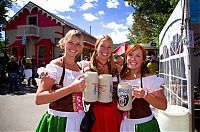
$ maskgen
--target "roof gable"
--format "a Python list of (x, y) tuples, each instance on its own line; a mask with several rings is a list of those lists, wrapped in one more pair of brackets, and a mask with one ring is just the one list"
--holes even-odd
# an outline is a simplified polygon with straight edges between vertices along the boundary
[(91, 36), (89, 33), (85, 32), (85, 30), (83, 30), (77, 26), (76, 26), (73, 24), (66, 21), (59, 17), (54, 14), (47, 11), (41, 7), (37, 5), (30, 1), (22, 8), (10, 19), (9, 19), (8, 23), (10, 23), (10, 22), (15, 20), (15, 19), (20, 17), (18, 16), (24, 12), (24, 11), (28, 11), (31, 15), (32, 10), (35, 8), (39, 9), (38, 10), (38, 12), (42, 12), (42, 14), (46, 14), (48, 18), (49, 17), (52, 19), (50, 20), (54, 20), (56, 24), (59, 23), (59, 25), (67, 25), (73, 28), (74, 29), (81, 30), (79, 31), (83, 32), (88, 35)]

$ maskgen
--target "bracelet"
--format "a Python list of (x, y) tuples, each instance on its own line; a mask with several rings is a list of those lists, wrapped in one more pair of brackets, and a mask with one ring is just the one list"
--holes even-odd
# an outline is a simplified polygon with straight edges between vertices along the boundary
[(146, 98), (147, 94), (148, 96), (148, 91), (146, 90), (144, 90), (144, 94), (143, 98)]

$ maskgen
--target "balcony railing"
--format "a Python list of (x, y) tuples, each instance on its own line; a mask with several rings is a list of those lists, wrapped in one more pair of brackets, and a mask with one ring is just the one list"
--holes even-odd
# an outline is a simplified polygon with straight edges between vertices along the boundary
[(18, 28), (17, 31), (17, 36), (24, 36), (22, 35), (29, 36), (34, 36), (39, 37), (39, 27), (35, 25), (21, 25), (16, 28)]

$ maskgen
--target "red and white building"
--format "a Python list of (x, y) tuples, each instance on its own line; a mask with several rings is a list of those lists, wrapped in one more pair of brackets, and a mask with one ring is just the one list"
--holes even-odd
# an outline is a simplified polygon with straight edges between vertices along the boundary
[[(31, 58), (34, 56), (36, 60), (38, 68), (42, 65), (46, 65), (48, 63), (53, 59), (58, 57), (62, 50), (58, 46), (58, 42), (68, 31), (72, 29), (76, 29), (80, 30), (83, 34), (84, 40), (84, 48), (82, 54), (79, 59), (81, 59), (85, 56), (90, 56), (94, 49), (94, 45), (96, 38), (91, 35), (78, 27), (68, 22), (49, 12), (35, 4), (31, 2), (29, 2), (12, 17), (4, 27), (3, 29), (5, 32), (5, 38), (9, 39), (9, 44), (7, 45), (9, 50), (9, 54), (16, 56), (20, 60), (24, 56)], [(26, 38), (25, 42), (22, 38)]]

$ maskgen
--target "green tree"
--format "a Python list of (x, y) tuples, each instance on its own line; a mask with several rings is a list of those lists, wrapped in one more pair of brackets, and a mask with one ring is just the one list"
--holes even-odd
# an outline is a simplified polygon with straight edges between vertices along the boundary
[(8, 17), (7, 14), (9, 10), (8, 9), (9, 7), (10, 9), (15, 1), (16, 3), (16, 0), (0, 0), (0, 53), (3, 53), (4, 51), (4, 56), (2, 56), (4, 57), (0, 56), (0, 72), (1, 76), (0, 80), (3, 81), (7, 80), (6, 79), (6, 69), (7, 65), (6, 67), (8, 61), (7, 59), (8, 57), (6, 55), (6, 51), (5, 44), (8, 42), (3, 40), (2, 31), (2, 26), (7, 23), (7, 22), (6, 18)]
[(129, 29), (129, 33), (128, 37), (132, 43), (147, 43), (151, 41), (159, 42), (158, 41), (158, 36), (169, 17), (173, 11), (179, 0), (124, 0), (128, 2), (130, 6), (132, 6), (135, 10), (135, 12), (133, 14), (133, 23), (132, 28)]
[(7, 22), (6, 17), (9, 17), (5, 14), (8, 13), (8, 8), (11, 8), (14, 2), (16, 2), (16, 0), (15, 1), (13, 0), (1, 0), (0, 3), (0, 12), (1, 10), (0, 15), (0, 25), (2, 25), (6, 23)]
[(13, 4), (14, 3), (18, 0), (1, 0), (0, 3), (0, 35), (2, 38), (2, 26), (7, 23), (6, 17), (7, 19), (8, 15), (7, 14), (9, 10), (7, 9), (10, 8), (11, 8)]

